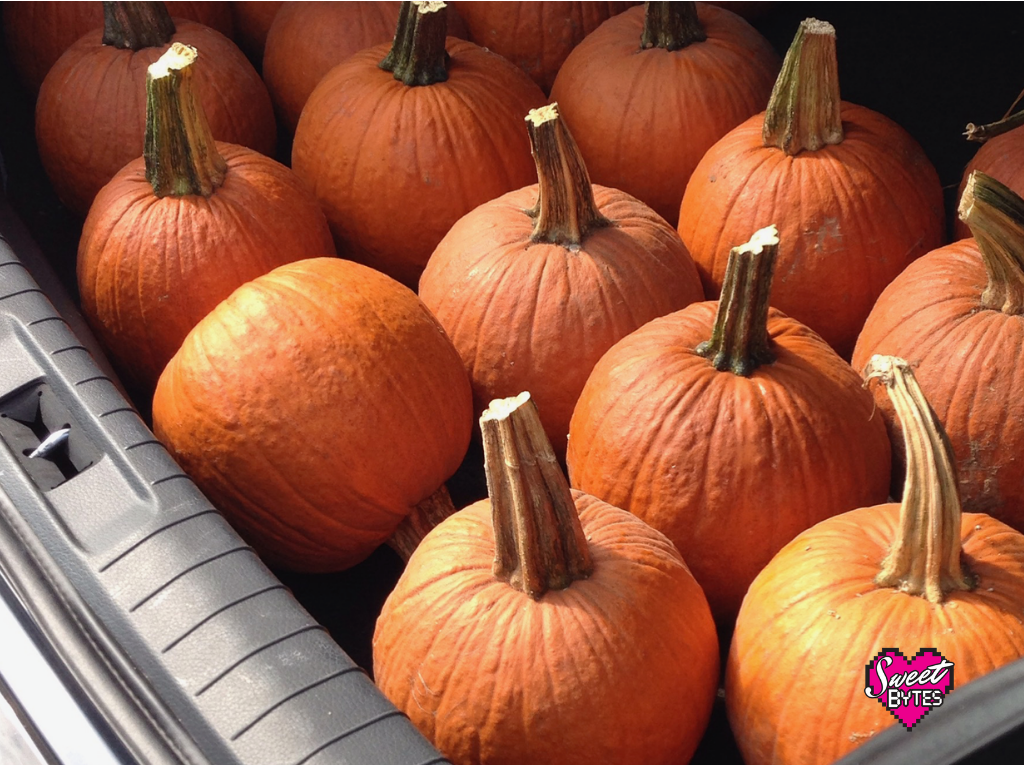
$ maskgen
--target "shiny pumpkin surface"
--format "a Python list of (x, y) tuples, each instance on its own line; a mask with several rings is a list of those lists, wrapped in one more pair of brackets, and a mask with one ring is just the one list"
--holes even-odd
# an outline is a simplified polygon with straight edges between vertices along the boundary
[(733, 130), (709, 150), (695, 170), (684, 195), (680, 211), (679, 230), (695, 261), (709, 298), (719, 295), (730, 246), (746, 239), (752, 231), (769, 223), (778, 224), (781, 242), (772, 293), (772, 305), (816, 330), (847, 360), (862, 326), (881, 291), (913, 260), (942, 244), (945, 236), (942, 193), (937, 174), (916, 142), (896, 124), (867, 108), (842, 103), (843, 142), (790, 156), (775, 147), (764, 148), (761, 135), (764, 115), (757, 115)]
[(749, 378), (717, 370), (693, 349), (710, 337), (718, 302), (704, 302), (651, 322), (610, 349), (591, 373), (572, 417), (567, 457), (571, 485), (630, 511), (671, 538), (704, 589), (717, 620), (732, 621), (749, 584), (774, 555), (798, 533), (821, 520), (856, 507), (882, 502), (888, 495), (890, 451), (885, 427), (858, 375), (811, 330), (774, 310), (769, 312), (768, 327), (776, 362), (758, 367)]
[(374, 636), (374, 671), (376, 684), (448, 758), (458, 763), (679, 763), (690, 759), (709, 719), (718, 680), (718, 646), (714, 626), (701, 591), (670, 541), (632, 516), (583, 493), (573, 492), (594, 564), (592, 576), (534, 600), (491, 575), (495, 552), (489, 500), (481, 501), (449, 518), (424, 538), (383, 609)]
[[(142, 155), (146, 121), (146, 75), (148, 66), (156, 61), (170, 46), (152, 47), (135, 52), (101, 44), (102, 30), (96, 30), (77, 41), (54, 65), (40, 91), (36, 107), (36, 136), (43, 165), (60, 199), (76, 213), (84, 217), (97, 193), (124, 165)], [(264, 85), (242, 52), (229, 40), (211, 28), (178, 19), (172, 42), (180, 42), (196, 48), (200, 54), (196, 74), (202, 105), (216, 140), (246, 146), (268, 156), (275, 154), (276, 131), (271, 104)]]
[(974, 590), (953, 592), (940, 605), (890, 588), (878, 588), (873, 583), (899, 523), (899, 504), (888, 504), (869, 509), (859, 509), (823, 522), (792, 540), (754, 581), (740, 611), (727, 665), (726, 702), (730, 722), (747, 763), (829, 764), (897, 721), (879, 702), (864, 695), (865, 667), (884, 647), (899, 648), (910, 659), (922, 648), (935, 648), (954, 665), (954, 692), (971, 680), (1024, 655), (1024, 536), (984, 514), (962, 515), (963, 565), (980, 580)]
[(189, 475), (268, 562), (308, 572), (341, 570), (360, 561), (387, 539), (412, 507), (430, 495), (459, 467), (471, 437), (471, 392), (458, 356), (442, 329), (412, 292), (383, 275), (352, 262), (327, 258), (293, 262), (242, 286), (193, 329), (160, 378), (153, 405), (154, 430)]
[[(881, 295), (860, 336), (853, 357), (854, 368), (861, 369), (873, 354), (899, 355), (912, 364), (921, 387), (949, 436), (956, 457), (963, 507), (985, 512), (1021, 530), (1024, 526), (1024, 375), (1016, 362), (1024, 353), (1024, 317), (981, 308), (981, 296), (989, 280), (976, 242), (969, 238), (936, 250), (909, 266)], [(892, 431), (895, 423), (894, 411), (883, 395), (876, 395), (877, 406)], [(903, 449), (898, 450), (895, 479), (903, 475)]]
[(530, 109), (540, 106), (544, 96), (522, 72), (501, 58), (473, 44), (448, 37), (446, 48), (450, 56), (448, 81), (410, 88), (377, 66), (391, 46), (379, 46), (357, 54), (328, 72), (311, 96), (297, 127), (293, 151), (293, 169), (312, 186), (327, 216), (339, 250), (414, 287), (431, 253), (459, 218), (481, 204), (537, 180), (524, 119)]
[(155, 197), (142, 157), (122, 169), (99, 194), (85, 223), (78, 253), (79, 290), (85, 314), (124, 377), (148, 394), (152, 392), (164, 367), (180, 346), (188, 332), (237, 287), (283, 264), (300, 259), (334, 255), (334, 246), (327, 223), (315, 199), (292, 172), (282, 165), (242, 146), (218, 143), (218, 148), (228, 165), (225, 181), (208, 199), (198, 195)]
[(681, 199), (691, 174), (707, 150), (729, 131), (766, 106), (780, 63), (769, 42), (739, 17), (714, 5), (700, 3), (696, 8), (708, 39), (671, 52), (661, 48), (640, 49), (644, 21), (644, 7), (634, 7), (608, 20), (574, 49), (560, 70), (550, 93), (579, 145), (594, 182), (626, 191), (648, 204), (674, 226), (678, 221)]
[[(973, 171), (978, 170), (985, 172), (1009, 187), (1019, 195), (1024, 195), (1024, 125), (1002, 135), (989, 140), (982, 145), (965, 169), (956, 199), (961, 199), (968, 178)], [(954, 239), (970, 238), (972, 234), (968, 226), (958, 218), (954, 223)]]

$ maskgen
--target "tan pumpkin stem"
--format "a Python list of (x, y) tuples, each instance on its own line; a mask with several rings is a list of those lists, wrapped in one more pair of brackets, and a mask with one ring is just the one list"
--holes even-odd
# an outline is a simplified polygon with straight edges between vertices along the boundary
[(986, 309), (997, 310), (1010, 315), (1024, 315), (1024, 200), (1009, 188), (983, 172), (975, 171), (969, 176), (959, 207), (959, 216), (969, 227), (979, 247), (988, 275), (988, 284), (981, 297), (982, 306)]
[(193, 82), (193, 69), (198, 55), (195, 49), (175, 42), (164, 55), (149, 67), (147, 78), (147, 123), (144, 148), (146, 175), (157, 197), (195, 195), (210, 196), (223, 183), (228, 167), (218, 151)]
[(995, 122), (979, 126), (972, 123), (968, 123), (965, 130), (965, 135), (968, 141), (982, 143), (1024, 125), (1024, 111), (1020, 111)]
[(176, 30), (175, 26), (163, 2), (114, 2), (104, 1), (103, 5), (104, 9), (104, 30), (102, 44), (135, 51), (150, 47), (161, 47), (169, 43)]
[(388, 543), (407, 563), (412, 554), (427, 534), (456, 511), (446, 485), (442, 485), (439, 489), (415, 506), (411, 514), (406, 517), (398, 527)]
[(670, 51), (680, 50), (693, 43), (706, 41), (707, 36), (699, 21), (695, 2), (677, 2), (653, 1), (647, 3), (643, 31), (641, 37), (641, 48), (648, 49), (657, 47)]
[(480, 420), (484, 448), (485, 466), (495, 539), (494, 576), (537, 600), (548, 590), (564, 589), (576, 580), (588, 578), (593, 569), (590, 553), (568, 483), (558, 463), (529, 394), (525, 392), (516, 397), (492, 401)]
[(611, 221), (601, 214), (594, 199), (590, 178), (578, 147), (559, 114), (556, 102), (541, 108), (531, 110), (526, 119), (538, 175), (539, 186), (538, 199), (533, 209), (527, 212), (536, 222), (531, 238), (535, 242), (544, 242), (570, 246), (580, 246), (589, 232), (597, 228), (611, 225)]
[(897, 534), (874, 583), (924, 597), (934, 603), (942, 602), (950, 591), (973, 589), (974, 581), (961, 566), (961, 509), (956, 469), (952, 449), (946, 434), (920, 388), (908, 363), (900, 358), (876, 355), (870, 360), (864, 374), (866, 381), (877, 380), (885, 385), (903, 429), (907, 461), (907, 472)]
[(379, 68), (393, 73), (395, 78), (408, 86), (424, 86), (447, 81), (448, 75), (447, 69), (449, 58), (445, 48), (447, 29), (447, 8), (445, 3), (438, 0), (423, 0), (410, 2), (406, 0), (402, 4), (393, 45), (386, 57), (379, 64)]
[(805, 150), (815, 151), (825, 146), (842, 143), (844, 137), (840, 112), (841, 108), (834, 26), (828, 23), (811, 18), (802, 22), (786, 56), (771, 95), (765, 117), (762, 134), (764, 146), (780, 148), (789, 155), (796, 155)]
[(708, 359), (718, 371), (730, 371), (739, 376), (749, 377), (760, 365), (773, 363), (775, 358), (767, 326), (770, 294), (779, 240), (777, 229), (774, 225), (757, 231), (749, 242), (732, 249), (728, 261), (721, 295), (710, 339), (696, 347), (697, 354)]

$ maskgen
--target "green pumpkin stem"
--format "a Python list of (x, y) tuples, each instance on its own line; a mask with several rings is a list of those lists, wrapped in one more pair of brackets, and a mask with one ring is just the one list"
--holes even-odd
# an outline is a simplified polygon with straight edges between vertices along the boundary
[(193, 81), (193, 69), (198, 55), (195, 49), (175, 42), (162, 57), (149, 67), (146, 86), (147, 100), (147, 120), (144, 149), (146, 176), (157, 197), (195, 195), (210, 197), (223, 182), (227, 171), (226, 162), (218, 151)]
[(412, 511), (400, 524), (388, 542), (389, 546), (399, 554), (406, 563), (424, 537), (432, 530), (456, 511), (447, 487), (443, 484), (438, 490), (415, 506)]
[(449, 58), (445, 48), (447, 29), (447, 4), (438, 0), (423, 0), (410, 2), (406, 0), (402, 4), (393, 45), (386, 57), (379, 64), (379, 68), (393, 73), (395, 79), (409, 86), (424, 86), (447, 81), (448, 77), (447, 69)]
[(580, 246), (588, 233), (594, 229), (611, 225), (611, 221), (601, 214), (594, 199), (590, 178), (578, 147), (558, 112), (557, 104), (553, 103), (542, 108), (531, 110), (526, 119), (538, 175), (539, 186), (538, 199), (533, 209), (526, 212), (536, 221), (531, 237), (534, 242), (552, 243), (566, 246)]
[(169, 43), (176, 30), (175, 26), (163, 2), (114, 2), (104, 1), (103, 5), (104, 9), (104, 30), (102, 44), (135, 51), (150, 47), (162, 47)]
[(749, 242), (731, 250), (724, 279), (722, 291), (710, 339), (697, 346), (696, 353), (710, 361), (718, 371), (729, 371), (739, 376), (750, 377), (759, 366), (774, 362), (775, 357), (767, 327), (770, 294), (779, 242), (777, 227), (771, 226), (757, 231)]
[(801, 24), (784, 60), (781, 71), (773, 89), (765, 116), (762, 135), (764, 146), (780, 148), (789, 155), (796, 155), (805, 150), (814, 151), (826, 146), (842, 143), (844, 137), (840, 112), (841, 108), (834, 26), (816, 19), (806, 19)]
[(907, 459), (907, 472), (896, 538), (883, 561), (875, 583), (882, 587), (891, 587), (940, 604), (951, 591), (974, 589), (975, 581), (963, 568), (961, 562), (961, 507), (956, 469), (952, 449), (946, 434), (920, 388), (908, 363), (900, 358), (876, 355), (870, 360), (864, 374), (866, 381), (878, 380), (885, 386), (902, 425)]
[(1024, 200), (1006, 186), (981, 171), (975, 171), (969, 176), (959, 207), (959, 216), (969, 227), (979, 247), (988, 275), (988, 284), (981, 297), (981, 307), (1011, 315), (1024, 315)]
[(483, 441), (488, 493), (491, 502), (495, 544), (494, 576), (538, 600), (546, 591), (564, 589), (575, 581), (587, 578), (593, 570), (591, 556), (568, 483), (558, 463), (529, 394), (525, 392), (516, 397), (492, 401), (480, 420)]
[(660, 48), (670, 51), (680, 50), (693, 43), (706, 41), (707, 36), (699, 21), (695, 2), (665, 1), (650, 1), (646, 5), (643, 31), (641, 37), (641, 49)]

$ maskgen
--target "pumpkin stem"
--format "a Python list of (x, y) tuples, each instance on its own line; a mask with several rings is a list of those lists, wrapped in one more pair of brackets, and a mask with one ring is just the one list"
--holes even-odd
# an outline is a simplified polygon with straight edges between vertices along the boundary
[(780, 148), (789, 155), (796, 155), (805, 150), (815, 151), (825, 146), (842, 143), (844, 137), (840, 112), (841, 108), (834, 26), (828, 23), (811, 18), (802, 22), (784, 60), (780, 74), (774, 86), (765, 115), (762, 136), (764, 146)]
[(969, 176), (959, 207), (959, 216), (969, 227), (979, 247), (988, 275), (988, 284), (981, 298), (982, 308), (999, 311), (1009, 315), (1024, 315), (1024, 200), (1000, 182), (980, 171), (975, 171)]
[(424, 86), (447, 81), (448, 77), (447, 67), (449, 59), (445, 46), (447, 31), (447, 6), (439, 0), (406, 0), (402, 4), (393, 45), (386, 57), (380, 62), (379, 67), (394, 74), (394, 78), (409, 86)]
[(964, 134), (968, 141), (982, 143), (1024, 125), (1024, 109), (993, 123), (978, 126), (972, 123), (968, 123)]
[(556, 102), (541, 108), (531, 110), (526, 119), (538, 175), (539, 187), (537, 204), (528, 213), (536, 222), (530, 240), (579, 247), (590, 230), (611, 225), (611, 221), (601, 214), (594, 199), (590, 178), (577, 144), (559, 115)]
[(495, 545), (494, 576), (537, 600), (548, 590), (564, 589), (574, 581), (587, 578), (594, 568), (571, 492), (528, 392), (515, 397), (492, 401), (480, 419), (488, 490), (492, 510)]
[(175, 42), (147, 71), (147, 122), (144, 149), (146, 176), (157, 197), (195, 195), (210, 197), (223, 182), (227, 171), (226, 162), (218, 151), (193, 82), (193, 68), (198, 55), (194, 48)]
[(907, 461), (907, 472), (900, 512), (899, 530), (875, 580), (877, 585), (923, 596), (932, 603), (940, 603), (950, 591), (973, 589), (974, 581), (961, 566), (961, 507), (953, 452), (947, 436), (920, 388), (908, 363), (897, 357), (874, 355), (863, 373), (867, 382), (877, 379), (885, 385), (903, 429)]
[(406, 517), (398, 527), (388, 543), (407, 563), (413, 552), (427, 534), (456, 511), (446, 485), (442, 484), (439, 489), (415, 506), (411, 514)]
[(773, 363), (775, 359), (767, 327), (770, 294), (779, 240), (777, 228), (773, 225), (756, 231), (750, 241), (731, 250), (724, 279), (722, 291), (710, 339), (697, 346), (696, 353), (709, 360), (718, 371), (730, 371), (739, 376), (749, 377), (760, 365)]
[(163, 2), (112, 2), (106, 1), (102, 3), (104, 8), (104, 23), (103, 44), (136, 51), (149, 47), (161, 47), (169, 43), (176, 30), (175, 26)]
[(660, 48), (670, 51), (680, 50), (693, 43), (706, 41), (707, 36), (699, 21), (695, 2), (676, 2), (652, 1), (647, 3), (641, 42), (641, 49)]

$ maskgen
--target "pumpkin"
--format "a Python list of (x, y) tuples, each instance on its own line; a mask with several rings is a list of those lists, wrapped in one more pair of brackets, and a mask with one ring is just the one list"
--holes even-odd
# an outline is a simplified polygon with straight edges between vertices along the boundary
[(674, 541), (706, 594), (717, 621), (724, 627), (734, 618), (749, 584), (770, 559), (800, 531), (827, 517), (887, 499), (890, 469), (889, 441), (883, 423), (856, 373), (812, 330), (768, 306), (777, 251), (782, 247), (775, 227), (759, 230), (750, 241), (732, 250), (721, 302), (702, 302), (649, 323), (614, 345), (599, 361), (587, 381), (571, 419), (567, 459), (572, 486), (632, 512)]
[(545, 93), (549, 93), (559, 69), (574, 47), (609, 18), (638, 3), (632, 2), (482, 2), (476, 0), (460, 1), (458, 7), (469, 28), (473, 41), (501, 55), (523, 69)]
[(153, 402), (153, 430), (186, 472), (267, 562), (302, 572), (329, 572), (355, 565), (388, 539), (419, 504), (433, 505), (442, 484), (459, 468), (472, 432), (471, 392), (460, 359), (438, 323), (409, 289), (367, 267), (337, 258), (317, 258), (284, 265), (239, 287), (191, 331), (159, 379)]
[(445, 37), (445, 10), (443, 2), (405, 3), (394, 45), (369, 48), (330, 70), (310, 96), (296, 130), (291, 166), (314, 190), (329, 220), (338, 250), (414, 287), (431, 253), (455, 222), (478, 205), (532, 182), (534, 172), (521, 116), (543, 103), (543, 95), (523, 73), (502, 58), (468, 42)]
[(678, 235), (648, 207), (619, 190), (591, 186), (585, 164), (555, 104), (531, 112), (527, 120), (540, 183), (507, 194), (472, 211), (459, 220), (434, 251), (420, 281), (419, 295), (445, 328), (462, 357), (473, 386), (476, 414), (480, 414), (491, 400), (529, 389), (546, 404), (541, 419), (557, 454), (564, 457), (570, 416), (591, 370), (610, 346), (648, 321), (704, 299), (698, 275)]
[(234, 0), (231, 5), (235, 31), (235, 39), (239, 46), (246, 54), (257, 69), (261, 69), (263, 60), (265, 46), (269, 31), (278, 13), (287, 4), (279, 0), (267, 1)]
[(822, 764), (831, 763), (895, 722), (881, 702), (866, 695), (865, 670), (885, 648), (899, 648), (908, 660), (921, 649), (936, 649), (953, 667), (956, 688), (1024, 655), (1024, 535), (984, 514), (961, 514), (954, 461), (940, 426), (905, 360), (875, 357), (866, 374), (884, 383), (902, 422), (910, 470), (902, 504), (884, 504), (832, 517), (798, 536), (778, 554), (752, 584), (739, 614), (728, 658), (725, 689), (728, 718), (740, 749), (747, 763)]
[[(33, 95), (37, 93), (47, 73), (65, 51), (84, 35), (105, 24), (102, 2), (34, 2), (11, 2), (3, 4), (3, 25), (8, 52), (20, 80)], [(239, 3), (170, 1), (166, 3), (169, 15), (193, 21), (212, 28), (230, 37), (233, 31), (231, 6)]]
[[(860, 336), (852, 359), (855, 367), (864, 367), (874, 354), (896, 355), (909, 361), (951, 441), (957, 461), (961, 497), (966, 508), (987, 513), (1019, 529), (1024, 527), (1024, 392), (1015, 361), (1024, 353), (1024, 200), (1007, 187), (977, 170), (969, 179), (960, 204), (960, 217), (975, 232), (975, 237), (937, 249), (911, 265), (881, 295)], [(896, 431), (895, 413), (887, 398), (876, 392), (876, 401), (891, 433)], [(898, 482), (903, 476), (904, 456), (896, 452), (893, 476)]]
[(448, 758), (457, 763), (557, 764), (562, 763), (681, 763), (690, 759), (707, 724), (717, 687), (719, 661), (716, 632), (704, 596), (670, 541), (628, 513), (569, 488), (547, 440), (528, 393), (493, 403), (481, 420), (490, 497), (456, 513), (428, 534), (415, 552), (379, 616), (373, 640), (373, 666), (376, 684)]
[(289, 168), (242, 146), (214, 142), (193, 84), (198, 75), (195, 49), (176, 43), (150, 68), (146, 86), (148, 98), (145, 156), (128, 164), (99, 193), (86, 220), (78, 250), (78, 278), (83, 310), (125, 381), (148, 402), (160, 374), (189, 331), (239, 285), (285, 263), (310, 256), (334, 255), (333, 239), (316, 201)]
[[(263, 65), (263, 74), (280, 122), (289, 135), (294, 134), (303, 107), (320, 80), (335, 66), (356, 53), (370, 47), (390, 42), (394, 38), (401, 2), (288, 2), (275, 20), (268, 35)], [(458, 15), (449, 8), (449, 34), (468, 40), (468, 32)]]
[(43, 166), (60, 199), (75, 213), (84, 217), (97, 193), (124, 165), (142, 155), (146, 120), (146, 70), (175, 42), (185, 43), (203, 52), (204, 65), (197, 76), (202, 103), (215, 138), (272, 155), (277, 140), (271, 104), (261, 80), (239, 49), (219, 32), (189, 21), (172, 21), (161, 3), (107, 3), (105, 29), (88, 33), (66, 51), (46, 76), (36, 106), (36, 137)]
[(714, 5), (688, 2), (652, 2), (612, 17), (575, 48), (560, 69), (550, 94), (574, 134), (595, 182), (622, 190), (645, 202), (675, 227), (682, 198), (689, 176), (708, 149), (731, 129), (765, 108), (779, 67), (779, 59), (766, 39), (739, 17)]
[(699, 268), (707, 296), (718, 296), (725, 273), (724, 243), (738, 242), (765, 220), (779, 221), (782, 244), (772, 305), (820, 333), (847, 360), (862, 326), (880, 292), (911, 262), (944, 242), (945, 230), (942, 193), (937, 174), (916, 142), (896, 124), (869, 109), (840, 101), (835, 50), (835, 30), (827, 23), (811, 19), (803, 21), (785, 60), (766, 113), (751, 118), (726, 135), (708, 151), (692, 175), (681, 204), (679, 231)]
[[(1024, 123), (1024, 111), (994, 123), (983, 126), (967, 125), (968, 139), (984, 142), (963, 173), (958, 195), (962, 198), (970, 175), (976, 170), (996, 178), (1019, 195), (1024, 195)], [(955, 240), (971, 237), (972, 233), (967, 224), (958, 218), (954, 225)]]

